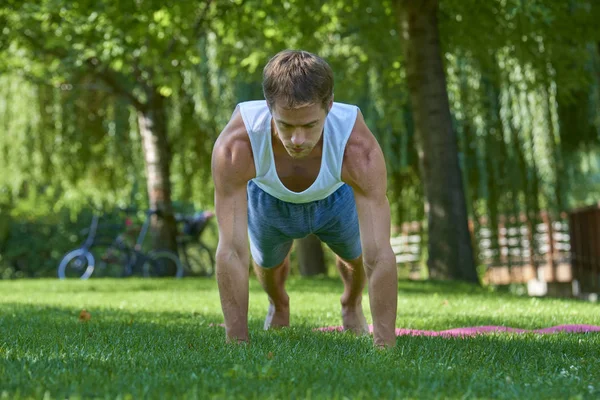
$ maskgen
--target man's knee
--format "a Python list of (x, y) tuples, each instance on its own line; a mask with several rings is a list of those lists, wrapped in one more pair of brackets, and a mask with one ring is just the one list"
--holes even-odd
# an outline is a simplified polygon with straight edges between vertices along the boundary
[(362, 253), (360, 256), (350, 259), (342, 258), (341, 256), (337, 255), (336, 256), (336, 263), (339, 265), (344, 265), (351, 269), (362, 268), (363, 268), (363, 262)]

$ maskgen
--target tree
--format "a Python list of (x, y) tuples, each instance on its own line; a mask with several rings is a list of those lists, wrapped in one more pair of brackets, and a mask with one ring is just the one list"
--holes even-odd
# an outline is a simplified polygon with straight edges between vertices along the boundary
[[(24, 70), (25, 77), (35, 81), (61, 81), (72, 86), (90, 78), (117, 97), (124, 99), (136, 110), (144, 157), (149, 207), (157, 210), (162, 217), (153, 219), (152, 226), (155, 248), (176, 248), (176, 229), (171, 197), (171, 166), (172, 154), (168, 130), (167, 111), (168, 98), (181, 86), (181, 71), (194, 68), (202, 61), (194, 44), (213, 17), (223, 11), (207, 1), (198, 6), (194, 3), (173, 1), (159, 3), (123, 2), (103, 3), (88, 1), (62, 1), (41, 0), (33, 2), (10, 1), (9, 8), (2, 9), (2, 15), (7, 23), (6, 31), (19, 49), (25, 51), (30, 60), (40, 60), (44, 65), (33, 70)], [(225, 8), (232, 8), (236, 4), (228, 4)]]
[[(600, 44), (600, 2), (589, 0), (561, 2), (510, 0), (484, 2), (473, 0), (445, 0), (439, 3), (436, 22), (430, 19), (437, 2), (404, 0), (375, 2), (364, 0), (343, 1), (289, 0), (285, 2), (239, 0), (192, 3), (139, 1), (104, 4), (89, 1), (37, 0), (27, 2), (6, 0), (0, 7), (0, 125), (8, 135), (0, 135), (0, 169), (12, 171), (0, 177), (0, 200), (15, 205), (10, 213), (24, 215), (29, 204), (39, 216), (66, 207), (83, 207), (89, 199), (109, 207), (128, 198), (134, 180), (147, 180), (146, 139), (157, 150), (158, 160), (168, 160), (168, 173), (157, 160), (154, 170), (157, 176), (169, 175), (169, 197), (211, 207), (210, 154), (215, 137), (228, 120), (236, 102), (261, 98), (261, 68), (271, 55), (285, 48), (301, 48), (318, 53), (332, 65), (336, 79), (335, 100), (358, 104), (385, 154), (389, 175), (388, 194), (395, 224), (424, 220), (424, 200), (432, 206), (430, 186), (441, 186), (433, 195), (455, 193), (433, 170), (449, 160), (428, 159), (428, 173), (421, 168), (424, 144), (454, 135), (448, 128), (447, 111), (436, 115), (440, 130), (423, 129), (423, 117), (418, 118), (414, 93), (407, 91), (430, 70), (412, 72), (416, 58), (409, 60), (400, 49), (404, 32), (437, 37), (444, 63), (436, 61), (437, 79), (418, 81), (437, 88), (435, 102), (445, 95), (442, 90), (444, 76), (452, 123), (456, 126), (458, 145), (443, 156), (457, 157), (463, 170), (467, 214), (473, 219), (476, 236), (484, 226), (496, 232), (503, 217), (517, 217), (524, 212), (535, 218), (536, 209), (559, 211), (595, 200), (600, 189), (594, 176), (600, 169), (595, 157), (599, 150)], [(423, 31), (403, 29), (399, 17), (404, 14), (429, 17)], [(454, 202), (440, 200), (438, 210), (427, 212), (439, 224), (435, 212), (451, 215)], [(457, 163), (452, 158), (446, 172), (454, 177)], [(152, 135), (140, 135), (147, 125), (151, 127)], [(434, 238), (437, 246), (454, 243)], [(420, 56), (430, 57), (430, 43)], [(136, 199), (141, 206), (145, 202), (143, 194)], [(439, 35), (430, 28), (438, 23)], [(425, 123), (433, 125), (426, 114)]]
[(455, 279), (478, 283), (469, 231), (464, 189), (458, 159), (458, 150), (456, 134), (452, 125), (444, 68), (442, 61), (438, 27), (438, 0), (396, 0), (394, 4), (396, 8), (399, 26), (404, 38), (404, 45), (407, 79), (414, 119), (421, 168), (425, 190), (429, 237), (428, 249), (429, 253), (428, 265), (430, 276), (435, 279)]

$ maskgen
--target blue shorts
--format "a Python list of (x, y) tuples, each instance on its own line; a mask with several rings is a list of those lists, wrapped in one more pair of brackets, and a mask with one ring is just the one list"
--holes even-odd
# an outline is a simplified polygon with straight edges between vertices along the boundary
[(327, 198), (307, 203), (298, 204), (281, 201), (260, 189), (254, 182), (250, 181), (247, 188), (248, 206), (248, 227), (251, 253), (254, 260), (258, 265), (264, 268), (272, 268), (282, 263), (289, 252), (294, 239), (303, 238), (312, 233), (325, 243), (340, 257), (345, 260), (352, 260), (358, 258), (362, 253), (357, 212), (352, 188), (345, 184)]

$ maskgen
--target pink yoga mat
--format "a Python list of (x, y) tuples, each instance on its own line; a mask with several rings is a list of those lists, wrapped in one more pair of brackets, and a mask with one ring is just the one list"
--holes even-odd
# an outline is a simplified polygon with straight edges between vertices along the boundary
[[(508, 332), (511, 333), (530, 333), (547, 334), (563, 332), (572, 333), (600, 332), (600, 326), (586, 325), (560, 325), (541, 329), (531, 330), (500, 326), (480, 326), (456, 328), (442, 331), (424, 330), (396, 328), (396, 336), (440, 336), (444, 337), (471, 336), (490, 333)], [(319, 327), (315, 330), (329, 332), (334, 331), (343, 331), (342, 326)], [(373, 333), (373, 326), (369, 324), (369, 332)]]
[[(577, 324), (572, 324), (568, 325), (560, 325), (541, 329), (531, 330), (500, 326), (480, 326), (456, 328), (442, 331), (424, 330), (396, 328), (396, 336), (428, 336), (457, 337), (472, 336), (491, 333), (500, 333), (504, 332), (513, 333), (526, 333), (549, 334), (562, 332), (571, 333), (579, 333), (600, 332), (600, 326)], [(317, 331), (330, 332), (338, 332), (343, 331), (343, 326), (329, 326), (314, 329)], [(224, 324), (210, 324), (210, 326), (217, 326), (224, 327)], [(373, 333), (373, 326), (369, 324), (369, 332)]]

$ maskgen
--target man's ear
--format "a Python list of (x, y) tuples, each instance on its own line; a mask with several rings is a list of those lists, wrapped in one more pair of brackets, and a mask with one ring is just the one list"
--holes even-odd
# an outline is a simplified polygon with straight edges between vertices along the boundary
[(333, 105), (334, 101), (334, 94), (332, 94), (330, 102), (329, 101), (328, 111), (330, 111)]

